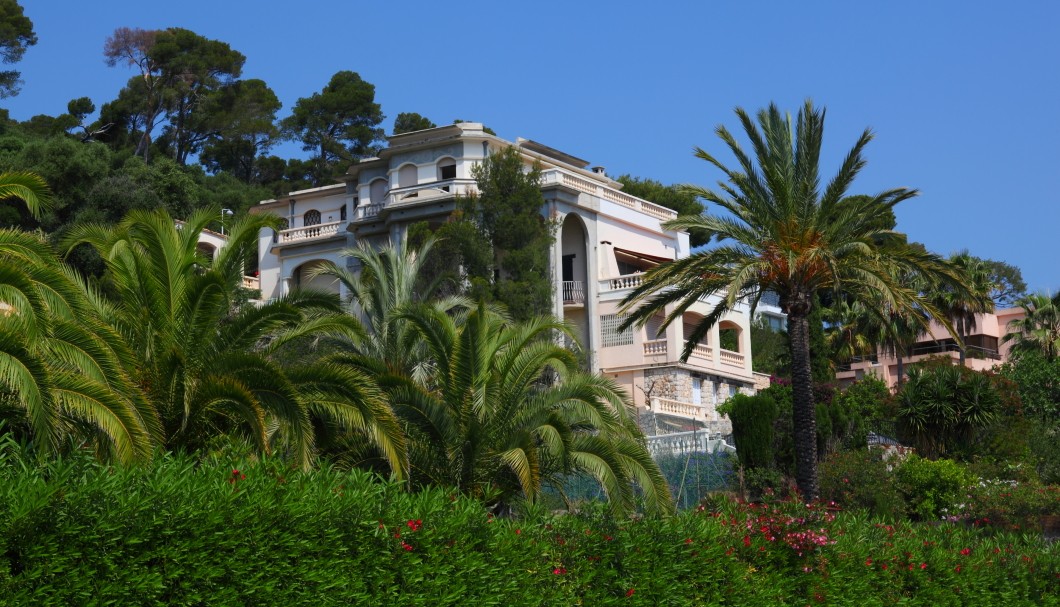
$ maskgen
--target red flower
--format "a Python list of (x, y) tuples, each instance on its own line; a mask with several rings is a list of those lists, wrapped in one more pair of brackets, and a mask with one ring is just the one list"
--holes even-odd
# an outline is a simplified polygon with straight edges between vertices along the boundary
[(552, 573), (555, 575), (564, 575), (568, 572), (565, 568), (561, 567), (558, 567), (553, 569)]
[(967, 556), (971, 554), (971, 549), (969, 548), (965, 548), (961, 550), (960, 549), (960, 554), (964, 556)]
[(961, 566), (959, 565), (957, 565), (954, 570), (954, 571), (959, 573), (961, 570)]
[(871, 558), (867, 558), (869, 559), (866, 559), (865, 564), (866, 566), (870, 566), (874, 563), (873, 562)]
[(888, 565), (886, 563), (881, 566), (882, 571), (883, 570), (887, 570), (888, 569)]
[(686, 538), (684, 542), (686, 545), (694, 543), (692, 542), (694, 541), (690, 538)]
[(928, 567), (927, 566), (926, 562), (922, 562), (920, 566), (921, 571), (922, 570), (924, 570)]
[(634, 592), (635, 592), (635, 588), (631, 588), (629, 589), (628, 589), (625, 596), (628, 598), (629, 597), (633, 596)]
[(749, 536), (745, 535), (743, 538), (743, 543), (745, 547), (750, 547), (751, 543), (751, 540)]
[(418, 519), (414, 520), (410, 520), (406, 522), (408, 527), (411, 531), (418, 531), (422, 525), (422, 520)]
[(412, 551), (413, 547), (407, 543), (403, 542), (402, 543), (402, 548), (406, 551)]
[(516, 535), (521, 535), (521, 529), (516, 529), (515, 532)]

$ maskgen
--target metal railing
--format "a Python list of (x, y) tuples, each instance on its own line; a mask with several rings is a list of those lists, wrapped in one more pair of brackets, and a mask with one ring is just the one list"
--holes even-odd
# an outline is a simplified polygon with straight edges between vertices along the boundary
[(563, 281), (562, 286), (563, 304), (581, 304), (585, 303), (585, 283), (582, 281)]

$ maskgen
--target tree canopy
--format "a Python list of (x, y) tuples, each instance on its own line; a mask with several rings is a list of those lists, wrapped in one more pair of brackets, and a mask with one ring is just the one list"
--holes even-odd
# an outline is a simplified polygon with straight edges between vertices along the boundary
[[(37, 38), (31, 20), (25, 16), (23, 8), (17, 0), (0, 0), (0, 60), (6, 64), (18, 63), (22, 58), (26, 50), (37, 43)], [(18, 94), (21, 83), (19, 70), (0, 70), (0, 98), (10, 97)]]

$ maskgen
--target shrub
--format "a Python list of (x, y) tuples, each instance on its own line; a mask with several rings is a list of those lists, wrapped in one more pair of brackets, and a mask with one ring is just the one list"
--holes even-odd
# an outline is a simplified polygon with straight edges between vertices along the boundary
[(729, 417), (733, 427), (733, 436), (740, 464), (746, 469), (765, 468), (773, 468), (773, 422), (777, 415), (777, 405), (771, 397), (763, 395), (750, 396), (738, 393), (718, 408), (718, 412)]
[(833, 501), (848, 509), (863, 509), (878, 517), (889, 520), (895, 520), (904, 517), (905, 503), (895, 484), (893, 475), (884, 461), (880, 450), (860, 449), (833, 453), (820, 464), (820, 477), (821, 499), (827, 501)]
[(913, 517), (920, 520), (937, 520), (945, 514), (952, 515), (965, 496), (968, 488), (975, 482), (975, 478), (961, 465), (951, 460), (932, 461), (912, 454), (894, 471), (898, 487), (906, 499), (908, 512)]
[(1060, 515), (1060, 486), (1045, 486), (1032, 482), (1024, 483), (1000, 481), (984, 481), (976, 484), (969, 489), (963, 511), (966, 520), (975, 526), (999, 526), (1014, 530), (1035, 530), (1042, 515)]
[(760, 505), (714, 500), (715, 509), (684, 512), (668, 518), (614, 519), (601, 504), (586, 504), (576, 515), (552, 516), (540, 508), (526, 508), (525, 518), (494, 518), (477, 502), (440, 487), (415, 493), (362, 472), (292, 472), (270, 460), (252, 465), (165, 458), (147, 466), (120, 469), (79, 462), (53, 464), (41, 469), (0, 462), (0, 602), (6, 605), (282, 605), (286, 607), (346, 605), (792, 605), (815, 604), (850, 605), (1056, 605), (1060, 599), (1060, 548), (1034, 536), (1000, 533), (988, 537), (973, 527), (876, 523), (867, 517), (794, 501)]
[(992, 375), (956, 366), (932, 366), (911, 369), (901, 392), (897, 395), (899, 420), (913, 438), (919, 451), (929, 457), (942, 457), (950, 454), (968, 456), (977, 431), (990, 426), (999, 419), (1003, 411), (1002, 397)]

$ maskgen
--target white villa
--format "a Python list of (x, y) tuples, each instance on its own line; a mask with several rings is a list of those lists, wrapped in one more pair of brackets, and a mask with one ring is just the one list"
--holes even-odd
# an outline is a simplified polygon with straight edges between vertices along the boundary
[[(493, 151), (514, 145), (530, 164), (537, 163), (542, 170), (543, 216), (554, 218), (559, 226), (551, 255), (554, 286), (554, 313), (576, 326), (593, 370), (612, 377), (625, 387), (641, 411), (651, 411), (661, 433), (703, 428), (727, 435), (730, 425), (716, 413), (715, 406), (737, 391), (754, 392), (756, 378), (751, 370), (749, 310), (743, 308), (727, 315), (695, 349), (687, 364), (678, 361), (686, 332), (704, 316), (712, 302), (703, 302), (685, 314), (684, 323), (674, 323), (659, 335), (660, 317), (640, 330), (617, 331), (624, 317), (618, 314), (619, 302), (640, 282), (640, 272), (661, 262), (689, 255), (688, 234), (661, 229), (661, 223), (675, 216), (673, 211), (621, 192), (622, 185), (606, 176), (602, 167), (590, 167), (586, 161), (530, 140), (507, 141), (485, 132), (481, 123), (462, 123), (389, 137), (389, 145), (376, 157), (354, 164), (338, 184), (294, 192), (282, 199), (263, 201), (250, 212), (277, 214), (287, 228), (260, 234), (259, 265), (262, 299), (275, 298), (300, 287), (339, 291), (341, 287), (325, 277), (310, 278), (309, 269), (326, 262), (347, 264), (339, 251), (363, 241), (375, 245), (399, 240), (410, 225), (424, 220), (435, 226), (443, 224), (453, 210), (455, 197), (476, 188), (470, 169)], [(725, 343), (736, 344), (734, 349), (721, 349), (722, 332), (731, 332)], [(778, 309), (765, 306), (767, 314), (779, 315)]]

